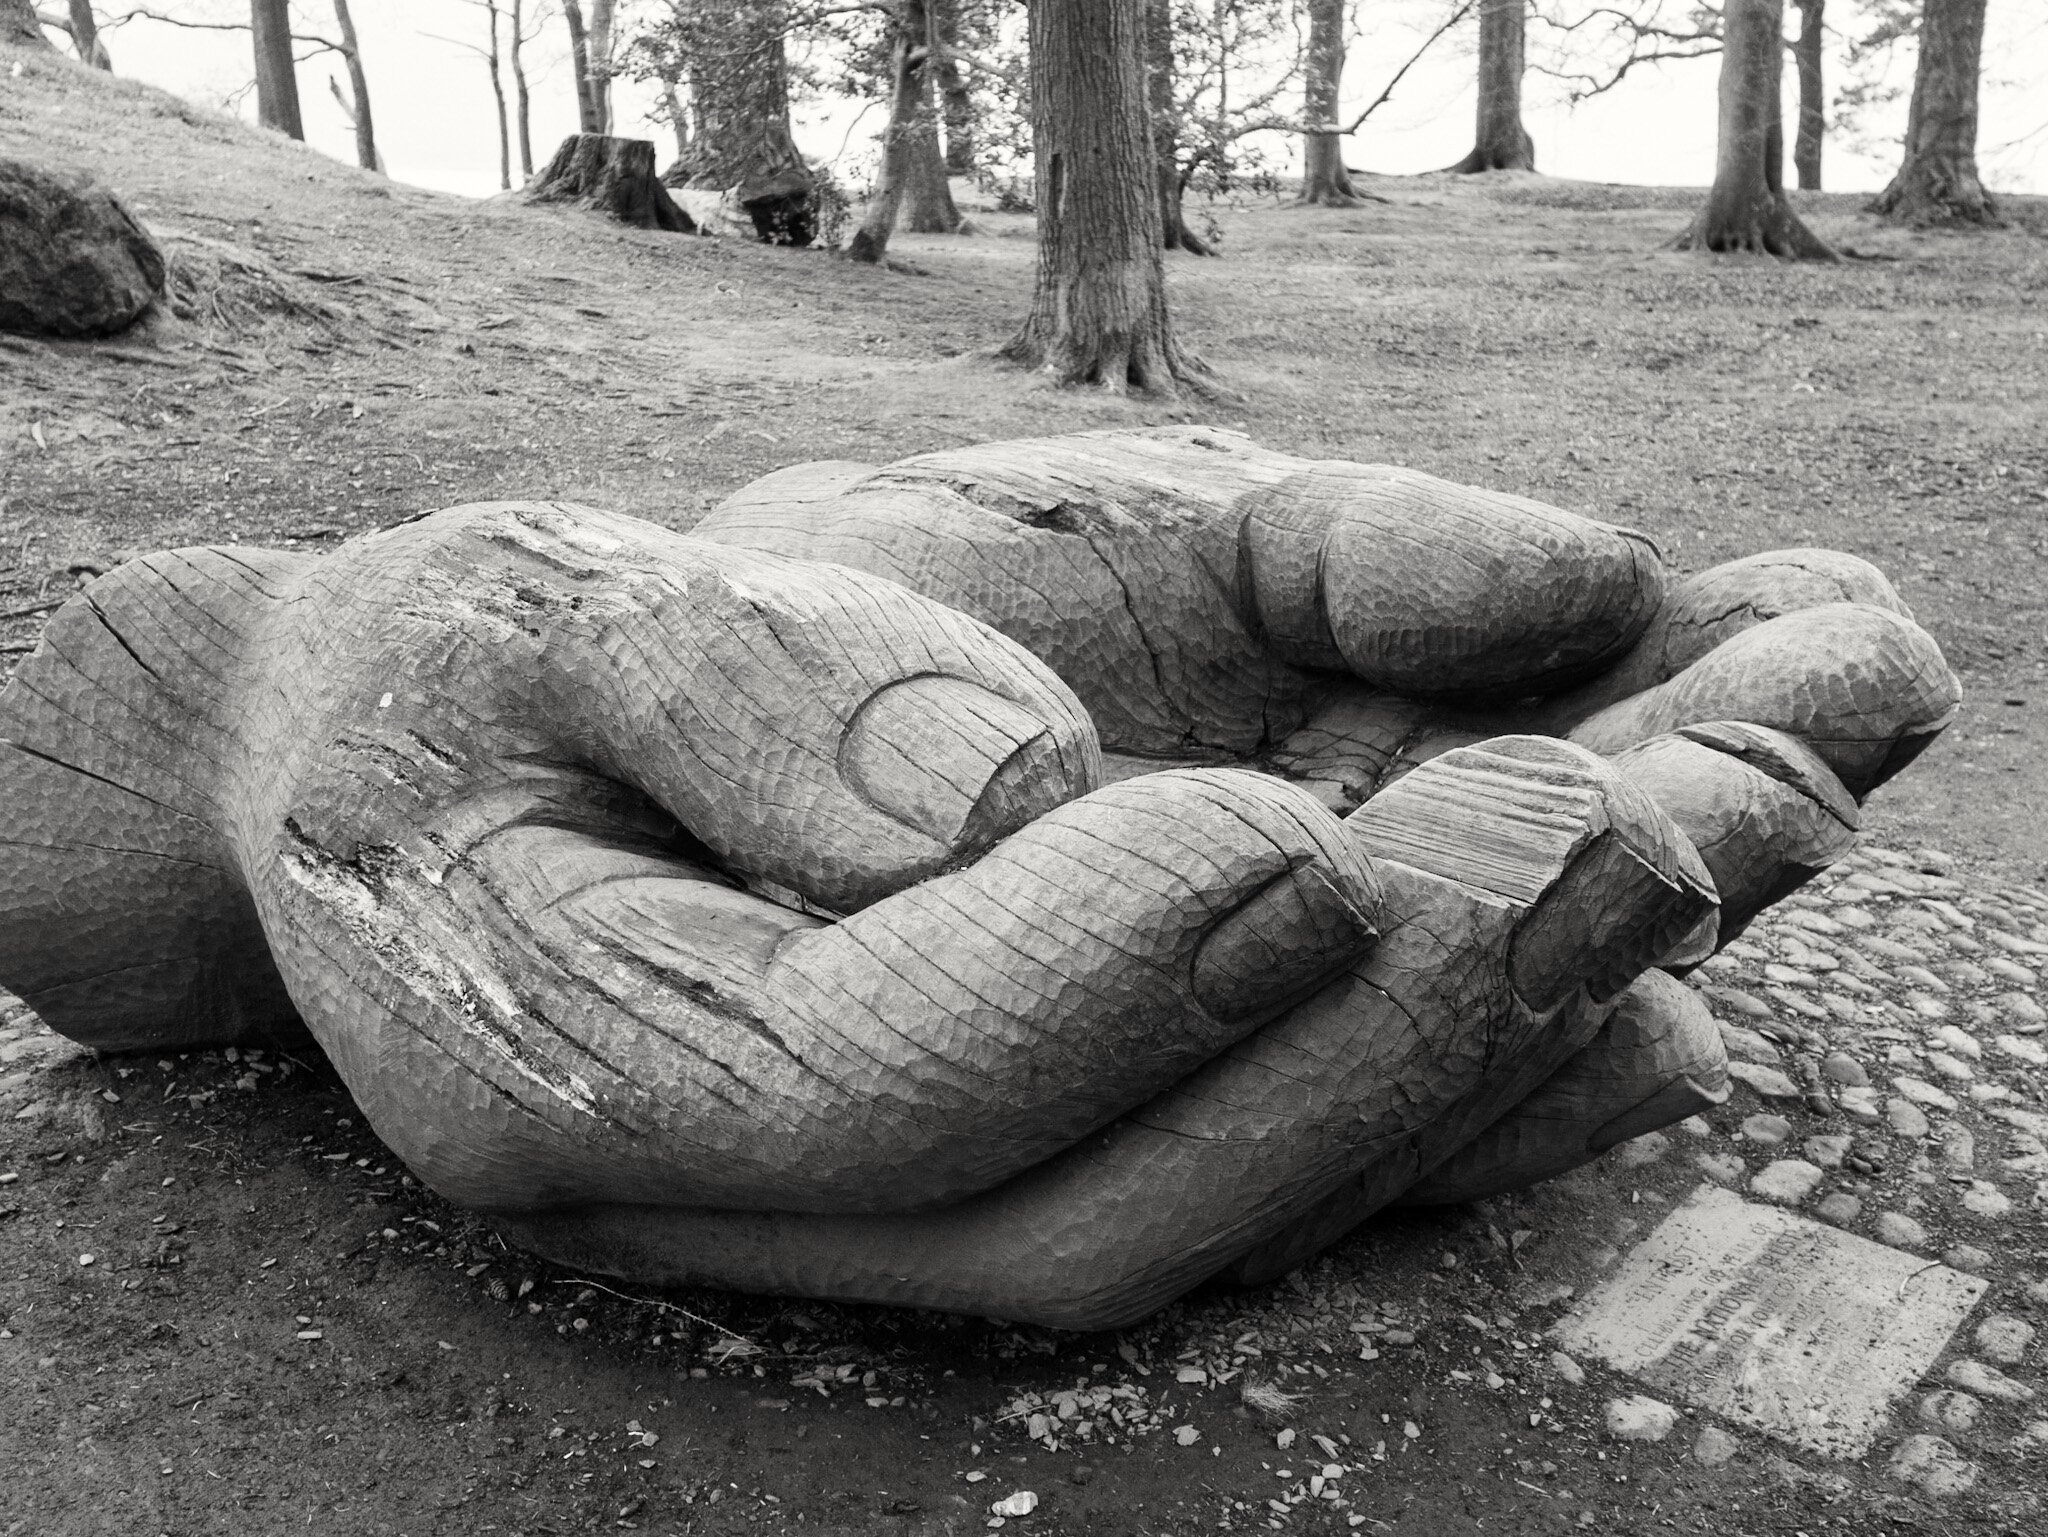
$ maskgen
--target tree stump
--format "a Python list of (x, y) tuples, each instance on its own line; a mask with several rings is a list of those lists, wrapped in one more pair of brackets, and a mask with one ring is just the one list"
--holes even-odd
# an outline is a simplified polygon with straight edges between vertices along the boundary
[(164, 292), (167, 267), (155, 241), (114, 194), (83, 176), (63, 176), (14, 160), (0, 160), (0, 330), (70, 337), (104, 336), (123, 330), (146, 312)]
[(687, 234), (696, 232), (695, 222), (674, 201), (656, 174), (653, 142), (580, 132), (565, 139), (557, 152), (525, 190), (524, 200), (530, 204), (566, 203), (600, 212), (632, 227)]

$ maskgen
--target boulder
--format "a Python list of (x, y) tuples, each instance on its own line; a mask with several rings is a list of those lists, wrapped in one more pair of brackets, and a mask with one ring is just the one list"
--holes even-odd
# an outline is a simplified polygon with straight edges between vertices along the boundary
[(54, 172), (16, 160), (0, 159), (0, 331), (73, 337), (105, 336), (125, 329), (147, 311), (164, 291), (166, 267), (158, 245), (115, 195), (87, 177)]

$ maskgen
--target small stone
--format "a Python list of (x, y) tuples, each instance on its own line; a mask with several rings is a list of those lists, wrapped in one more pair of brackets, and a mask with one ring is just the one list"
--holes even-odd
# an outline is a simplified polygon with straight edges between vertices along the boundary
[(1951, 856), (1941, 851), (1930, 848), (1912, 850), (1908, 856), (1915, 869), (1921, 873), (1947, 877), (1954, 873), (1955, 863)]
[(1921, 1106), (1938, 1108), (1950, 1112), (1955, 1112), (1958, 1102), (1946, 1092), (1916, 1077), (1907, 1075), (1895, 1078), (1893, 1086), (1898, 1092)]
[(1714, 1135), (1714, 1128), (1702, 1115), (1694, 1114), (1678, 1123), (1678, 1129), (1694, 1137), (1705, 1138)]
[(1660, 1442), (1668, 1436), (1678, 1420), (1678, 1412), (1673, 1406), (1640, 1394), (1609, 1400), (1605, 1408), (1605, 1424), (1608, 1434), (1616, 1439), (1628, 1441)]
[(1823, 1076), (1830, 1082), (1846, 1087), (1859, 1087), (1867, 1085), (1869, 1081), (1866, 1071), (1854, 1058), (1843, 1052), (1837, 1051), (1827, 1056), (1822, 1065)]
[(1982, 1397), (2009, 1402), (2027, 1402), (2035, 1396), (2033, 1389), (1974, 1359), (1964, 1358), (1952, 1362), (1947, 1371), (1947, 1379), (1956, 1386)]
[(2022, 1320), (2007, 1314), (1996, 1314), (1983, 1320), (1974, 1335), (1978, 1353), (1991, 1361), (2003, 1366), (2017, 1365), (2022, 1361), (2036, 1337), (2036, 1329)]
[(1718, 1467), (1730, 1461), (1740, 1450), (1740, 1442), (1731, 1434), (1717, 1427), (1709, 1426), (1702, 1429), (1694, 1444), (1693, 1455), (1696, 1461), (1707, 1467)]
[(2025, 993), (2010, 992), (2000, 996), (1998, 1001), (2007, 1016), (2013, 1020), (2024, 1030), (2030, 1029), (2032, 1033), (2039, 1033), (2048, 1022), (2048, 1011)]
[(1728, 1069), (1730, 1076), (1745, 1084), (1761, 1097), (1768, 1099), (1801, 1099), (1801, 1091), (1783, 1072), (1760, 1064), (1742, 1061), (1731, 1061)]
[(1944, 1389), (1929, 1394), (1921, 1401), (1920, 1414), (1923, 1422), (1956, 1434), (1966, 1434), (1973, 1429), (1982, 1411), (1981, 1401), (1957, 1389)]
[(1977, 1465), (1962, 1458), (1952, 1445), (1941, 1437), (1929, 1434), (1910, 1436), (1898, 1447), (1890, 1462), (1890, 1472), (1900, 1481), (1915, 1485), (1928, 1495), (1939, 1497), (1961, 1493), (1973, 1486), (1979, 1471)]
[(1981, 1180), (1974, 1180), (1961, 1197), (1961, 1204), (1973, 1214), (1983, 1219), (1994, 1219), (2004, 1217), (2012, 1211), (2013, 1203), (1997, 1186)]
[(1994, 1044), (2004, 1053), (2033, 1066), (2048, 1066), (2048, 1051), (2033, 1039), (2009, 1034), (2001, 1034), (1995, 1038)]
[(1713, 986), (1701, 989), (1711, 998), (1736, 1013), (1752, 1018), (1770, 1018), (1771, 1011), (1768, 1005), (1753, 995), (1735, 988), (1723, 986)]
[(1924, 1249), (1928, 1243), (1928, 1236), (1923, 1226), (1912, 1218), (1896, 1212), (1881, 1212), (1875, 1220), (1875, 1231), (1880, 1241), (1891, 1246), (1908, 1249)]
[(1916, 1105), (1903, 1098), (1894, 1098), (1886, 1103), (1886, 1118), (1893, 1131), (1902, 1136), (1912, 1138), (1923, 1138), (1928, 1135), (1930, 1128), (1926, 1117)]
[(1846, 1225), (1854, 1221), (1861, 1213), (1863, 1203), (1857, 1196), (1844, 1192), (1836, 1192), (1825, 1198), (1816, 1208), (1817, 1214), (1824, 1219), (1838, 1225)]
[(1711, 1153), (1703, 1152), (1696, 1155), (1695, 1162), (1707, 1176), (1722, 1185), (1731, 1185), (1742, 1179), (1746, 1171), (1746, 1166), (1740, 1157), (1731, 1153)]
[(1927, 1059), (1930, 1066), (1945, 1077), (1958, 1082), (1969, 1082), (1975, 1079), (1975, 1070), (1955, 1055), (1941, 1051), (1930, 1051)]
[(1808, 1137), (1802, 1145), (1802, 1149), (1809, 1161), (1824, 1169), (1837, 1169), (1841, 1167), (1851, 1148), (1852, 1140), (1848, 1134), (1831, 1134)]
[(1876, 1091), (1869, 1087), (1849, 1087), (1841, 1090), (1837, 1097), (1837, 1103), (1840, 1109), (1854, 1120), (1871, 1125), (1881, 1119), (1882, 1113)]
[(1910, 995), (1906, 1001), (1909, 1008), (1918, 1017), (1931, 1021), (1943, 1021), (1949, 1018), (1951, 1010), (1949, 1004), (1939, 999), (1923, 994)]
[(1975, 1038), (1954, 1025), (1944, 1025), (1932, 1038), (1955, 1055), (1973, 1062), (1982, 1059), (1983, 1048)]
[(1773, 1147), (1781, 1145), (1790, 1139), (1793, 1133), (1793, 1128), (1790, 1122), (1781, 1116), (1759, 1113), (1746, 1118), (1741, 1125), (1740, 1131), (1745, 1139), (1767, 1147)]
[(1952, 1172), (1967, 1172), (1974, 1167), (1975, 1153), (1975, 1140), (1973, 1134), (1961, 1124), (1951, 1122), (1943, 1124), (1938, 1134), (1944, 1166)]
[(1776, 1064), (1781, 1058), (1780, 1048), (1768, 1038), (1756, 1031), (1720, 1021), (1718, 1027), (1724, 1047), (1731, 1059), (1767, 1065)]
[(1560, 1380), (1572, 1386), (1582, 1386), (1585, 1381), (1585, 1374), (1582, 1367), (1569, 1355), (1561, 1351), (1553, 1351), (1548, 1358), (1551, 1371)]
[(1670, 1139), (1660, 1132), (1652, 1131), (1624, 1142), (1617, 1151), (1620, 1164), (1625, 1169), (1644, 1167), (1662, 1158), (1670, 1148)]
[(1775, 962), (1764, 965), (1763, 972), (1767, 981), (1782, 986), (1815, 987), (1818, 979), (1809, 972)]
[(1957, 1244), (1942, 1255), (1944, 1263), (1955, 1269), (1973, 1274), (1982, 1275), (1988, 1273), (1994, 1263), (1993, 1256), (1983, 1249), (1967, 1244)]
[(1778, 1160), (1768, 1165), (1750, 1180), (1750, 1190), (1766, 1199), (1785, 1205), (1797, 1205), (1813, 1193), (1824, 1177), (1821, 1169), (1802, 1160)]

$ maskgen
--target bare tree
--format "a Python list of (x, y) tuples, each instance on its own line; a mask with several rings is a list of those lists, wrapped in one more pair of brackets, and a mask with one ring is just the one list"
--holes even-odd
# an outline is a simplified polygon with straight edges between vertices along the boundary
[(1925, 0), (1919, 31), (1919, 48), (1902, 165), (1885, 190), (1869, 205), (1870, 211), (1917, 225), (1997, 225), (2003, 222), (1995, 199), (1983, 188), (1976, 161), (1979, 82), (1987, 0)]
[(1162, 221), (1162, 246), (1168, 250), (1181, 249), (1200, 256), (1215, 255), (1211, 246), (1186, 226), (1184, 200), (1188, 176), (1180, 157), (1181, 106), (1176, 88), (1174, 0), (1146, 0), (1146, 44), (1147, 92)]
[(614, 0), (589, 0), (587, 18), (582, 0), (561, 0), (570, 39), (581, 132), (602, 135), (610, 132), (611, 107), (610, 102)]
[(79, 59), (95, 68), (111, 73), (113, 67), (107, 50), (99, 35), (96, 17), (90, 0), (68, 0), (68, 29)]
[(1033, 0), (1029, 10), (1030, 75), (1038, 220), (1038, 261), (1033, 302), (1024, 326), (1002, 355), (1065, 383), (1170, 395), (1200, 380), (1203, 370), (1174, 342), (1166, 298), (1155, 159), (1146, 106), (1144, 0)]
[(1308, 129), (1304, 137), (1304, 169), (1300, 201), (1312, 204), (1348, 206), (1358, 202), (1346, 165), (1337, 116), (1345, 56), (1346, 0), (1307, 0), (1308, 34), (1305, 57), (1304, 114)]
[(1798, 85), (1798, 115), (1793, 158), (1800, 190), (1820, 190), (1825, 116), (1823, 69), (1824, 38), (1823, 25), (1825, 0), (1793, 0), (1801, 16), (1801, 29), (1793, 45)]
[(350, 77), (352, 101), (342, 104), (354, 131), (358, 163), (364, 169), (382, 172), (383, 165), (376, 145), (367, 80), (361, 58), (359, 43), (347, 0), (332, 0), (345, 66)]
[(288, 0), (250, 0), (251, 24), (259, 123), (298, 140), (304, 139)]
[(523, 0), (510, 0), (510, 18), (508, 44), (509, 62), (515, 89), (515, 121), (522, 180), (530, 180), (534, 172), (530, 122), (530, 97), (523, 61), (523, 46), (534, 40), (545, 18), (544, 7), (537, 5), (532, 21), (535, 31), (528, 33)]
[[(897, 0), (891, 19), (892, 43), (891, 97), (878, 182), (861, 224), (845, 250), (850, 261), (881, 263), (907, 193), (924, 199), (923, 223), (941, 226), (932, 232), (950, 233), (960, 225), (959, 214), (953, 208), (938, 144), (931, 87), (932, 21), (926, 0)], [(932, 205), (943, 199), (943, 210)]]
[(603, 135), (606, 130), (592, 94), (591, 55), (588, 30), (579, 0), (561, 0), (564, 18), (570, 36), (573, 81), (578, 106), (579, 128), (582, 133)]
[(1706, 201), (1689, 230), (1676, 242), (1681, 249), (1749, 252), (1793, 259), (1836, 260), (1836, 253), (1809, 230), (1792, 209), (1784, 193), (1781, 92), (1784, 54), (1783, 0), (1726, 0), (1722, 21), (1722, 60), (1718, 97), (1719, 125), (1716, 173)]
[(1521, 97), (1526, 57), (1526, 25), (1529, 0), (1480, 0), (1476, 145), (1465, 158), (1448, 169), (1458, 174), (1508, 169), (1534, 170), (1534, 143), (1522, 122)]

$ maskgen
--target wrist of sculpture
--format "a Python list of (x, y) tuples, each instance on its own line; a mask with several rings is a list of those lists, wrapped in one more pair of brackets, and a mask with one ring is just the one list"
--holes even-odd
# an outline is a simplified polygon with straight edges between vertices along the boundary
[(1464, 1201), (1548, 1178), (1727, 1095), (1716, 1027), (1680, 975), (1855, 842), (1859, 803), (1954, 718), (1957, 682), (1879, 571), (1832, 551), (1777, 551), (1674, 580), (1644, 536), (1529, 501), (1384, 467), (1292, 459), (1215, 429), (1171, 428), (987, 445), (886, 466), (800, 465), (748, 486), (686, 535), (591, 508), (501, 502), (440, 510), (315, 557), (242, 548), (168, 551), (120, 567), (65, 606), (0, 699), (0, 978), (58, 1031), (109, 1052), (312, 1036), (383, 1139), (422, 1180), (541, 1254), (624, 1278), (930, 1306), (1085, 1329), (1127, 1324), (1206, 1279), (1279, 1276), (1389, 1205)]

